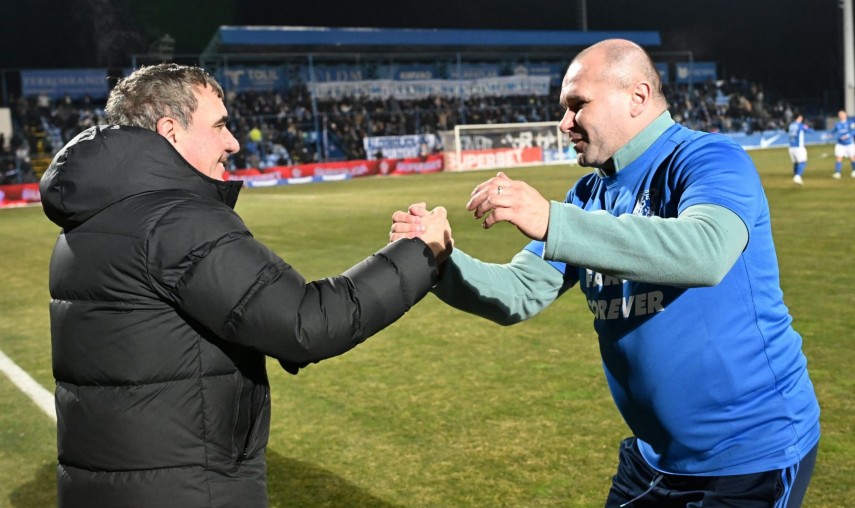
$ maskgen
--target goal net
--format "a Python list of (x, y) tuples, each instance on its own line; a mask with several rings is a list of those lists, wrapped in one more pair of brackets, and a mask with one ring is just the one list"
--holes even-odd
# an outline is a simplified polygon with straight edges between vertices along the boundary
[(575, 161), (575, 153), (566, 142), (566, 136), (560, 131), (558, 122), (531, 122), (523, 123), (456, 125), (453, 131), (445, 131), (440, 133), (445, 152), (445, 170), (457, 171), (536, 165), (554, 163), (566, 163)]

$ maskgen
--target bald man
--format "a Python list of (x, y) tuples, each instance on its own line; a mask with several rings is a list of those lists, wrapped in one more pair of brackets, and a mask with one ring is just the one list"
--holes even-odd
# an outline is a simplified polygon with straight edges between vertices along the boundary
[[(532, 241), (507, 264), (486, 264), (466, 254), (458, 244), (445, 264), (434, 294), (450, 305), (507, 326), (531, 318), (577, 284), (592, 313), (608, 384), (617, 407), (634, 435), (620, 444), (619, 462), (606, 503), (606, 507), (728, 506), (799, 507), (811, 477), (820, 435), (819, 408), (796, 330), (782, 298), (768, 204), (754, 164), (742, 148), (723, 136), (689, 130), (672, 121), (655, 66), (643, 49), (627, 40), (605, 40), (581, 52), (571, 63), (562, 82), (560, 101), (566, 112), (559, 125), (575, 148), (579, 165), (594, 169), (572, 186), (563, 202), (547, 201), (532, 186), (501, 173), (475, 187), (467, 206), (487, 229), (499, 221), (511, 222)], [(394, 214), (391, 239), (416, 236), (424, 207), (415, 205)]]

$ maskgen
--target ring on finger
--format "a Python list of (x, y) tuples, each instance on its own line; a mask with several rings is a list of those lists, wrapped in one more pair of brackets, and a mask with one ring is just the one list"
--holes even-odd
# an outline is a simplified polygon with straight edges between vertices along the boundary
[(503, 190), (503, 188), (500, 184), (497, 188), (497, 195), (501, 195)]

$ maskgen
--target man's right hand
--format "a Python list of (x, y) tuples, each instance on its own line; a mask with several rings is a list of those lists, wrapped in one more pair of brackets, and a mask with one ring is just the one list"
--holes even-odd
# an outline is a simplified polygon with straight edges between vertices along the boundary
[(403, 238), (421, 238), (433, 252), (439, 264), (443, 263), (451, 253), (453, 249), (453, 239), (450, 224), (447, 219), (447, 212), (445, 208), (440, 206), (428, 211), (424, 202), (410, 205), (407, 212), (397, 211), (392, 215), (393, 222), (390, 232), (390, 242)]

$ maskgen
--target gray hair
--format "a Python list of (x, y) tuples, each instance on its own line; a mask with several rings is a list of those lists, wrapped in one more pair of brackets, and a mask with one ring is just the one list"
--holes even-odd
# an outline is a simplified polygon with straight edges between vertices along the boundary
[(119, 81), (111, 91), (105, 107), (106, 119), (111, 124), (133, 126), (156, 130), (158, 120), (167, 116), (174, 118), (187, 130), (190, 119), (198, 106), (198, 102), (194, 92), (196, 88), (204, 89), (208, 87), (212, 88), (222, 100), (224, 96), (223, 90), (216, 80), (202, 68), (171, 63), (164, 63), (155, 65), (142, 67)]

